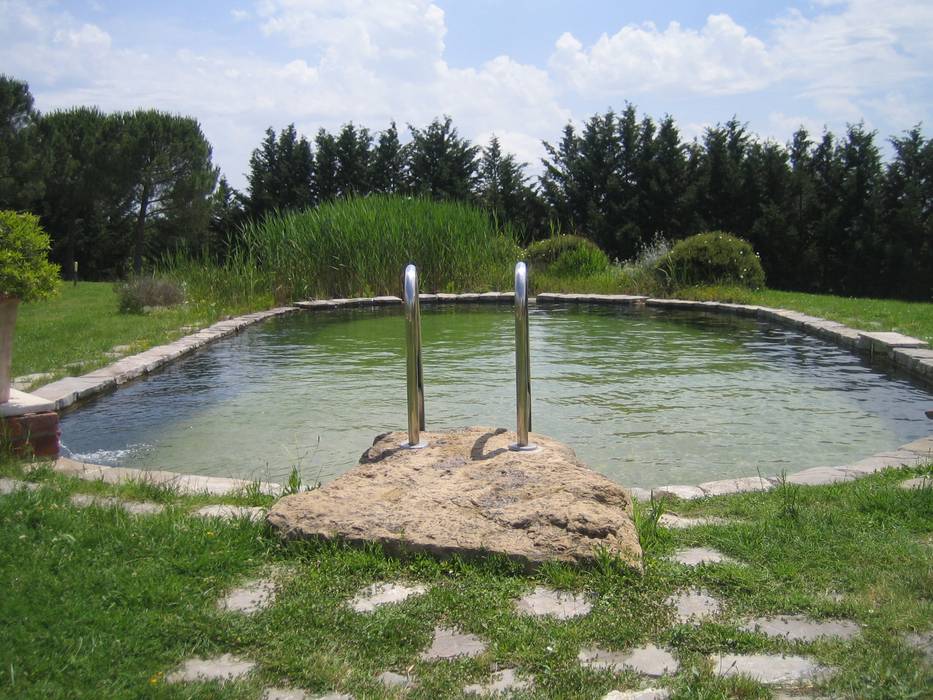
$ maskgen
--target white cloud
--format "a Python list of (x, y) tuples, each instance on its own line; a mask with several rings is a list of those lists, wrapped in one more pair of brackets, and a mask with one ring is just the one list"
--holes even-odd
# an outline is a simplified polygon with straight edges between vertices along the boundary
[(763, 41), (750, 35), (727, 15), (710, 15), (701, 30), (686, 29), (674, 21), (662, 32), (652, 23), (625, 26), (614, 35), (603, 34), (592, 47), (586, 49), (573, 35), (566, 33), (558, 38), (549, 65), (558, 77), (579, 92), (591, 95), (625, 96), (634, 92), (642, 93), (677, 90), (714, 95), (735, 94), (759, 89), (770, 81), (774, 72), (773, 61)]
[(801, 122), (840, 128), (846, 121), (873, 120), (885, 137), (929, 117), (931, 73), (933, 69), (933, 4), (857, 0), (809, 5), (809, 14), (789, 10), (773, 22), (770, 32), (756, 36), (726, 15), (710, 15), (699, 29), (672, 23), (662, 30), (651, 24), (628, 25), (586, 47), (569, 32), (557, 38), (548, 66), (525, 65), (506, 54), (473, 66), (453, 68), (445, 60), (446, 21), (442, 10), (427, 0), (268, 0), (231, 12), (243, 37), (254, 29), (253, 41), (233, 51), (221, 42), (190, 42), (184, 50), (171, 50), (139, 33), (118, 33), (114, 26), (131, 26), (132, 17), (112, 26), (96, 15), (93, 23), (46, 0), (0, 0), (0, 62), (3, 72), (28, 80), (42, 110), (79, 104), (95, 104), (106, 110), (151, 107), (196, 116), (215, 147), (215, 159), (238, 187), (251, 150), (257, 146), (267, 125), (279, 129), (293, 121), (309, 137), (320, 127), (334, 129), (350, 120), (378, 131), (394, 118), (403, 132), (408, 122), (420, 127), (434, 117), (449, 113), (461, 134), (484, 146), (495, 132), (506, 149), (538, 171), (542, 140), (557, 141), (564, 123), (588, 117), (581, 102), (652, 101), (663, 114), (672, 98), (690, 97), (683, 110), (674, 110), (687, 140), (737, 111), (736, 99), (760, 101), (760, 121), (749, 128), (781, 140)]

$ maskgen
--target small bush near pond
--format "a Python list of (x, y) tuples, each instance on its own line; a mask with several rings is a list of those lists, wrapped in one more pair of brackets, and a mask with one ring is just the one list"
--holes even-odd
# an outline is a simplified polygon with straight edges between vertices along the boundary
[(143, 313), (147, 307), (169, 307), (177, 305), (183, 302), (185, 298), (183, 288), (176, 282), (169, 279), (152, 276), (135, 276), (125, 282), (116, 284), (116, 289), (119, 299), (119, 308), (122, 313)]
[(764, 272), (757, 254), (747, 241), (722, 231), (714, 231), (694, 235), (676, 243), (671, 251), (659, 261), (657, 271), (669, 288), (674, 288), (701, 285), (735, 285), (755, 289), (763, 288), (765, 281)]
[(526, 250), (526, 260), (534, 267), (545, 269), (552, 274), (562, 276), (580, 276), (593, 275), (605, 272), (609, 267), (610, 262), (607, 255), (593, 242), (580, 236), (568, 235), (560, 235), (532, 243)]
[(38, 217), (30, 214), (5, 210), (0, 212), (0, 298), (11, 297), (24, 301), (32, 301), (47, 298), (57, 290), (59, 267), (47, 261), (50, 247), (50, 239), (40, 226)]

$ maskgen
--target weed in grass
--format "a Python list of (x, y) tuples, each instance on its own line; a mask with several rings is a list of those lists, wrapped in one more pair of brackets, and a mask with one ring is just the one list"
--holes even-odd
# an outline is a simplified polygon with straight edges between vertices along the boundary
[(776, 490), (780, 498), (780, 508), (779, 513), (781, 517), (795, 521), (799, 519), (800, 515), (800, 508), (798, 504), (798, 499), (801, 486), (788, 482), (786, 471), (782, 470), (781, 474), (779, 475)]
[(653, 552), (663, 542), (667, 542), (666, 531), (658, 525), (665, 508), (664, 498), (655, 498), (653, 493), (651, 499), (648, 503), (634, 500), (633, 504), (635, 525), (641, 547), (644, 553)]

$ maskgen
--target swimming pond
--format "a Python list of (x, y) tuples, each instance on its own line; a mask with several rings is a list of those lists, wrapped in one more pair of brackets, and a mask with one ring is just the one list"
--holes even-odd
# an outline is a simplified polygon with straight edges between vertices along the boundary
[[(831, 343), (757, 320), (720, 314), (622, 307), (574, 306), (532, 307), (530, 314), (532, 365), (533, 429), (568, 443), (589, 466), (626, 485), (647, 487), (844, 464), (928, 434), (929, 422), (923, 414), (933, 400), (930, 392)], [(352, 467), (377, 434), (406, 428), (404, 322), (401, 309), (371, 308), (302, 313), (267, 321), (202, 350), (155, 374), (88, 403), (61, 417), (63, 451), (90, 462), (283, 482), (296, 466), (306, 482), (327, 481)], [(511, 306), (427, 306), (423, 307), (423, 351), (427, 430), (475, 425), (515, 427), (514, 328)]]

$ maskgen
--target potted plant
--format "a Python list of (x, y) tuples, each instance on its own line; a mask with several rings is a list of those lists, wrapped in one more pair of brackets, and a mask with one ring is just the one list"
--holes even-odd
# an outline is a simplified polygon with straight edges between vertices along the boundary
[(11, 211), (0, 211), (0, 404), (9, 401), (11, 382), (12, 341), (18, 305), (22, 301), (31, 301), (46, 298), (55, 292), (59, 279), (59, 267), (47, 261), (50, 244), (49, 236), (42, 230), (37, 217), (31, 214)]

